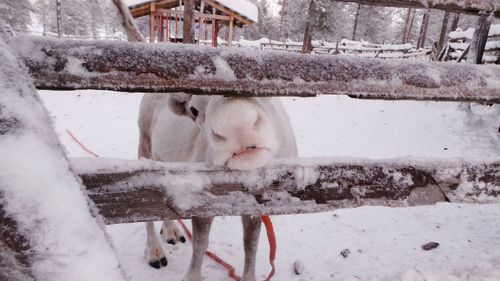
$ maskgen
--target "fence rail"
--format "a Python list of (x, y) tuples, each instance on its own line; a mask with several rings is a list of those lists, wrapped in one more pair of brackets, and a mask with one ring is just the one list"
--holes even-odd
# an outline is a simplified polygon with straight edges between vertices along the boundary
[(60, 40), (32, 37), (20, 37), (12, 40), (13, 46), (30, 46), (17, 49), (20, 60), (25, 63), (38, 89), (92, 89), (137, 92), (174, 92), (185, 91), (195, 94), (214, 94), (232, 96), (313, 96), (319, 94), (335, 94), (368, 99), (403, 100), (479, 101), (479, 102), (500, 103), (500, 89), (496, 81), (500, 81), (500, 66), (479, 66), (416, 61), (399, 61), (337, 56), (308, 55), (256, 50), (249, 52), (239, 49), (223, 49), (195, 46), (120, 42)]
[(467, 162), (459, 159), (445, 161), (404, 159), (375, 161), (363, 159), (339, 159), (321, 158), (284, 160), (254, 171), (238, 171), (204, 164), (188, 163), (166, 163), (150, 161), (132, 161), (89, 158), (71, 159), (73, 169), (81, 178), (90, 198), (109, 224), (153, 220), (187, 218), (195, 216), (220, 216), (250, 214), (254, 215), (269, 214), (293, 214), (317, 212), (366, 205), (395, 206), (429, 205), (440, 201), (485, 203), (500, 202), (500, 161)]

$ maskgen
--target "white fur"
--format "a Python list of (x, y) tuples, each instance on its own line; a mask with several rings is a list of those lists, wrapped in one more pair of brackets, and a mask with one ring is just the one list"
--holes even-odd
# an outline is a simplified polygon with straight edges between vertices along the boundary
[[(265, 166), (274, 158), (296, 157), (296, 142), (289, 119), (279, 100), (275, 98), (230, 98), (215, 96), (193, 96), (180, 93), (171, 95), (151, 94), (145, 95), (141, 103), (139, 119), (140, 133), (139, 156), (167, 162), (207, 162), (242, 170), (253, 169)], [(201, 260), (208, 244), (208, 236), (211, 220), (193, 219), (194, 238), (193, 245), (193, 256), (190, 268), (184, 280), (199, 280), (201, 276)], [(258, 238), (258, 232), (251, 230), (260, 227), (260, 218), (242, 217), (245, 230), (245, 250), (246, 256), (243, 280), (255, 280), (255, 256)], [(167, 238), (175, 236), (164, 232)], [(198, 111), (198, 116), (192, 115)], [(175, 233), (176, 228), (170, 231)]]

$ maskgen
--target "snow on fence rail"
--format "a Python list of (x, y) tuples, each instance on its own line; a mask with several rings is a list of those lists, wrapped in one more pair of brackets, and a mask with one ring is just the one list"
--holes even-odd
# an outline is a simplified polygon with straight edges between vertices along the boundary
[(296, 214), (316, 212), (367, 205), (397, 206), (428, 205), (439, 201), (485, 203), (500, 203), (500, 161), (465, 162), (459, 159), (449, 160), (403, 159), (378, 161), (361, 159), (337, 159), (323, 158), (282, 160), (264, 168), (251, 171), (237, 171), (205, 164), (183, 163), (163, 163), (151, 161), (76, 158), (71, 160), (73, 171), (79, 175), (87, 189), (88, 195), (108, 224), (168, 219), (189, 218), (196, 216), (220, 216), (249, 214), (256, 215)]
[(308, 55), (268, 51), (235, 49), (223, 49), (192, 45), (135, 43), (121, 42), (60, 40), (32, 37), (20, 37), (11, 40), (21, 60), (27, 67), (38, 89), (93, 89), (135, 92), (172, 92), (185, 91), (195, 94), (215, 94), (231, 96), (313, 96), (319, 94), (337, 94), (360, 98), (395, 100), (409, 99), (418, 100), (473, 101), (500, 103), (500, 66), (485, 66), (450, 64), (416, 61), (402, 61), (336, 56)]

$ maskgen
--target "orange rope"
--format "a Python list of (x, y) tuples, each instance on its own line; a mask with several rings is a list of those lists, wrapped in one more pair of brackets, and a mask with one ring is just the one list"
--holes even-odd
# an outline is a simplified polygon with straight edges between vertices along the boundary
[(99, 156), (90, 150), (81, 143), (72, 133), (72, 132), (66, 129), (66, 131), (71, 138), (84, 150), (91, 155), (95, 157), (99, 157)]
[[(266, 231), (270, 248), (269, 256), (269, 260), (271, 267), (271, 271), (267, 277), (264, 281), (270, 281), (275, 273), (275, 259), (276, 255), (277, 245), (276, 239), (272, 222), (268, 215), (262, 215), (261, 219), (266, 229)], [(235, 272), (235, 268), (226, 262), (221, 258), (214, 253), (207, 250), (205, 254), (228, 271), (228, 275), (236, 281), (240, 281), (241, 279)], [(66, 129), (66, 131), (73, 140), (83, 149), (88, 153), (95, 157), (100, 157), (96, 154), (82, 144), (74, 135), (71, 131)], [(192, 241), (193, 238), (191, 233), (181, 218), (178, 221), (181, 225), (188, 238)]]

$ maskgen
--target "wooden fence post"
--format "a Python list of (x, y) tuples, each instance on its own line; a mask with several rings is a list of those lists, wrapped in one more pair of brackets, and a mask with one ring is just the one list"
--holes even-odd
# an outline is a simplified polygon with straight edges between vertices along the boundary
[(474, 33), (467, 59), (467, 63), (478, 64), (482, 64), (482, 61), (485, 48), (490, 28), (492, 22), (490, 16), (486, 14), (482, 14), (478, 19), (477, 25)]

